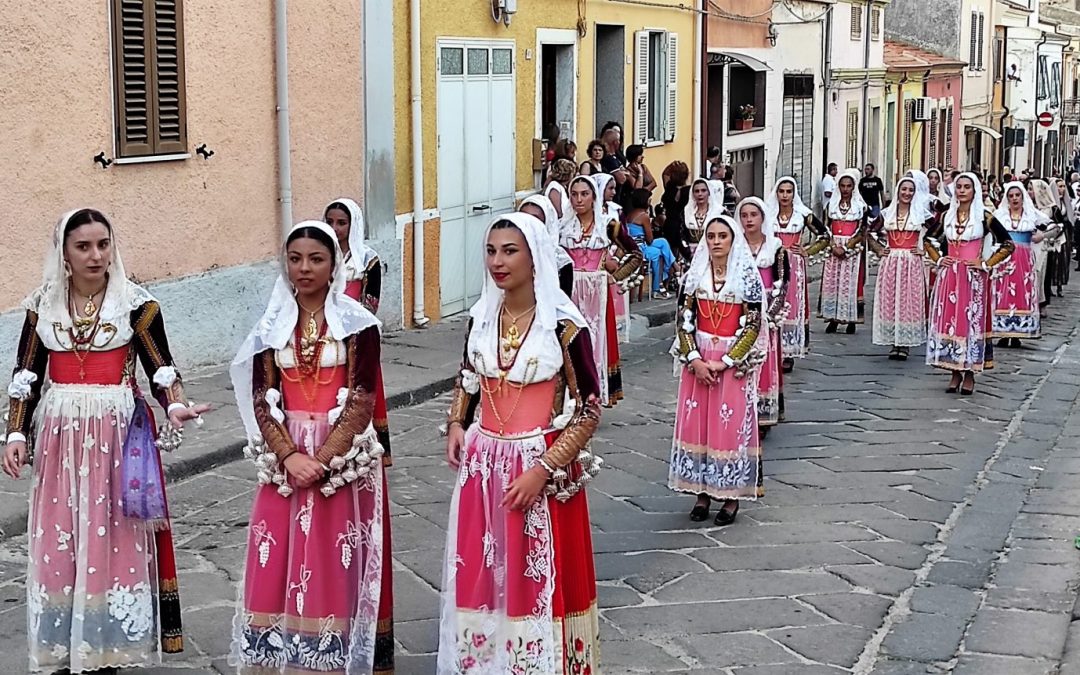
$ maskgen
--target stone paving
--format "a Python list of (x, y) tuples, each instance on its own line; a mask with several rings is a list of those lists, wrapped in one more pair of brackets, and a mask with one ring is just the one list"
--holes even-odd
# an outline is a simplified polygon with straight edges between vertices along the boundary
[[(1080, 344), (1075, 343), (1080, 300), (1054, 300), (1044, 339), (1019, 350), (998, 350), (996, 370), (980, 379), (975, 397), (945, 394), (946, 376), (923, 366), (919, 349), (906, 364), (886, 360), (887, 349), (870, 346), (869, 325), (854, 336), (814, 334), (814, 352), (787, 381), (788, 418), (766, 439), (766, 498), (745, 506), (735, 524), (726, 528), (691, 523), (686, 516), (694, 498), (669, 492), (665, 480), (676, 389), (669, 357), (670, 327), (654, 329), (626, 350), (627, 401), (606, 415), (594, 448), (609, 466), (590, 488), (606, 673), (679, 673), (741, 675), (860, 673), (899, 675), (919, 673), (1001, 674), (1080, 673), (1080, 629), (1073, 635), (1074, 606), (1080, 581), (1080, 553), (1072, 545), (1080, 527), (1080, 421), (1075, 409), (1080, 387)], [(437, 638), (438, 593), (447, 505), (453, 482), (436, 429), (446, 405), (445, 396), (391, 413), (396, 463), (391, 473), (399, 674), (432, 674)], [(152, 673), (226, 673), (229, 635), (253, 485), (251, 466), (236, 461), (179, 482), (172, 489), (189, 651)], [(24, 541), (16, 536), (0, 544), (0, 642), (8, 659), (19, 663), (25, 656)]]

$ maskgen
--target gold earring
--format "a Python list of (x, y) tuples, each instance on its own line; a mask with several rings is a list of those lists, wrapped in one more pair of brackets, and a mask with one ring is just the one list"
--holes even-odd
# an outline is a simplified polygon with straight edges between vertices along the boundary
[(72, 270), (69, 263), (65, 260), (63, 264), (65, 276), (69, 278), (73, 275)]

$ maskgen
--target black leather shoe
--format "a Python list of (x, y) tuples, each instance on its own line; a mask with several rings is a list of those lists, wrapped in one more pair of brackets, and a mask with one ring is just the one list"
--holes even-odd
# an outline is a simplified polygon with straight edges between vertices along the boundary
[(856, 329), (857, 327), (855, 323), (849, 323), (846, 328), (846, 332), (848, 335), (852, 335), (856, 333)]
[(830, 321), (827, 326), (825, 332), (828, 334), (837, 333), (838, 323), (834, 321)]
[(710, 511), (710, 502), (706, 501), (705, 503), (696, 503), (689, 515), (691, 522), (703, 522), (708, 519)]
[[(720, 510), (718, 511), (714, 520), (714, 524), (718, 526), (725, 526), (733, 523), (736, 519), (739, 509), (739, 502), (736, 500), (728, 500)], [(731, 510), (728, 509), (728, 504), (732, 503), (734, 501), (735, 507)]]

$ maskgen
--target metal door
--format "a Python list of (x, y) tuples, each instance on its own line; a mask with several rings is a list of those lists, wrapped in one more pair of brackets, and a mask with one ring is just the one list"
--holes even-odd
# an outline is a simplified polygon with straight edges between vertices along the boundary
[(441, 220), (440, 249), (441, 314), (445, 316), (465, 310), (478, 298), (483, 278), (482, 237), (491, 218), (514, 209), (515, 144), (513, 43), (439, 40), (439, 49), (437, 109), (438, 127), (438, 201)]

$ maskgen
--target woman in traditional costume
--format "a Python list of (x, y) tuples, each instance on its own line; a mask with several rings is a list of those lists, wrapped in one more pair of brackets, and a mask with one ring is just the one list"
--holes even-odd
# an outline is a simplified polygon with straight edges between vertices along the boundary
[(708, 518), (712, 499), (724, 501), (713, 522), (723, 526), (735, 521), (740, 500), (755, 500), (764, 495), (761, 450), (757, 414), (757, 372), (768, 346), (760, 339), (766, 295), (759, 271), (739, 226), (718, 208), (706, 220), (706, 233), (683, 280), (673, 354), (682, 367), (669, 472), (669, 487), (675, 491), (697, 495), (697, 501), (690, 513), (690, 520), (700, 523)]
[(742, 200), (736, 208), (737, 218), (749, 250), (754, 259), (762, 279), (765, 295), (761, 328), (768, 350), (766, 359), (759, 372), (757, 409), (759, 427), (764, 437), (770, 428), (783, 420), (785, 409), (781, 363), (782, 358), (780, 334), (780, 325), (787, 309), (787, 288), (790, 281), (789, 256), (781, 241), (775, 234), (775, 221), (771, 218), (764, 202), (756, 197), (749, 197)]
[[(571, 209), (560, 225), (560, 243), (574, 261), (574, 275), (573, 300), (588, 323), (594, 339), (593, 354), (600, 380), (600, 398), (603, 405), (612, 406), (623, 397), (619, 352), (611, 290), (613, 282), (627, 291), (637, 276), (641, 263), (640, 255), (617, 260), (608, 253), (611, 242), (608, 234), (609, 218), (604, 213), (600, 190), (592, 177), (580, 176), (572, 181), (570, 187)], [(620, 243), (628, 250), (636, 250), (636, 245), (628, 238)]]
[[(611, 243), (609, 250), (610, 257), (606, 263), (607, 271), (614, 271), (629, 254), (636, 253), (645, 261), (634, 241), (631, 250), (627, 249), (622, 239), (624, 231), (623, 222), (623, 206), (614, 201), (617, 191), (617, 182), (610, 173), (598, 173), (590, 176), (597, 185), (598, 194), (602, 195), (603, 207), (601, 212), (608, 239)], [(629, 342), (629, 306), (628, 297), (625, 292), (632, 285), (636, 285), (637, 274), (621, 283), (611, 279), (609, 296), (611, 300), (613, 312), (614, 334), (618, 337), (614, 349), (618, 350), (618, 343)]]
[(826, 257), (821, 281), (818, 316), (828, 322), (826, 333), (836, 333), (839, 324), (845, 324), (847, 334), (854, 334), (858, 324), (864, 323), (864, 304), (862, 295), (865, 275), (864, 239), (867, 225), (866, 220), (868, 208), (857, 191), (859, 172), (852, 169), (843, 173), (837, 181), (837, 187), (826, 209), (826, 226), (831, 236), (830, 255)]
[(881, 259), (876, 282), (873, 318), (873, 341), (875, 345), (892, 347), (888, 358), (892, 360), (907, 360), (910, 348), (926, 342), (926, 315), (929, 292), (927, 271), (924, 259), (925, 234), (934, 224), (934, 218), (929, 209), (929, 197), (918, 190), (915, 180), (911, 177), (903, 177), (894, 188), (895, 199), (881, 214), (886, 242), (884, 247), (871, 236), (867, 243)]
[[(991, 323), (992, 301), (989, 272), (1009, 258), (1015, 247), (1005, 227), (985, 209), (979, 180), (973, 173), (963, 173), (954, 183), (954, 194), (948, 211), (943, 220), (941, 251), (934, 249), (927, 251), (939, 270), (931, 297), (926, 364), (953, 372), (948, 393), (974, 394), (976, 373), (983, 370), (990, 362), (988, 350)], [(989, 237), (997, 247), (984, 258), (984, 247)]]
[(573, 161), (566, 159), (556, 159), (548, 173), (548, 181), (541, 193), (545, 197), (549, 199), (561, 220), (570, 213), (568, 189), (570, 181), (574, 178), (577, 172)]
[(455, 387), (447, 423), (447, 458), (458, 475), (451, 504), (444, 572), (437, 672), (441, 674), (535, 673), (539, 675), (600, 672), (597, 597), (585, 484), (599, 471), (601, 462), (587, 450), (600, 418), (600, 383), (586, 319), (558, 287), (554, 258), (535, 219), (521, 213), (498, 218), (485, 233), (487, 271), (480, 298), (472, 308), (461, 373)]
[(554, 251), (560, 287), (568, 297), (572, 297), (573, 287), (573, 260), (569, 255), (559, 244), (559, 230), (560, 224), (559, 217), (549, 199), (541, 195), (532, 195), (524, 199), (518, 211), (532, 215), (544, 224), (544, 230), (548, 233), (551, 245)]
[(1016, 248), (1006, 263), (996, 270), (992, 280), (993, 313), (991, 330), (1000, 347), (1020, 347), (1020, 338), (1031, 339), (1040, 337), (1039, 290), (1035, 248), (1044, 237), (1039, 228), (1049, 222), (1049, 218), (1038, 210), (1021, 182), (1015, 181), (1007, 184), (1004, 189), (1004, 196), (993, 217), (1004, 226)]
[[(364, 305), (372, 314), (377, 314), (381, 297), (381, 262), (377, 252), (366, 244), (366, 228), (363, 212), (354, 200), (342, 197), (328, 205), (324, 211), (324, 220), (334, 231), (343, 254), (346, 279), (345, 294)], [(392, 536), (390, 520), (388, 516), (384, 522), (382, 591), (377, 639), (382, 646), (380, 650), (381, 660), (375, 671), (393, 671), (393, 609)], [(379, 363), (372, 424), (378, 436), (379, 443), (383, 450), (382, 461), (384, 468), (392, 466), (391, 442), (388, 420), (388, 410), (382, 370)], [(383, 485), (384, 513), (390, 513), (388, 489)]]
[(346, 294), (345, 262), (332, 229), (322, 222), (305, 221), (292, 228), (282, 249), (281, 271), (267, 309), (241, 347), (230, 372), (249, 443), (245, 452), (256, 464), (259, 484), (252, 509), (242, 593), (233, 626), (231, 662), (242, 673), (318, 673), (367, 674), (392, 667), (392, 643), (377, 639), (384, 563), (384, 528), (387, 518), (382, 447), (372, 423), (380, 353), (380, 323), (366, 307)]
[[(128, 280), (113, 228), (103, 214), (90, 208), (64, 214), (55, 229), (41, 284), (22, 304), (26, 312), (11, 385), (3, 471), (19, 479), (23, 463), (32, 463), (27, 577), (29, 672), (115, 673), (118, 668), (158, 665), (162, 654), (183, 651), (180, 602), (160, 451), (176, 449), (182, 439), (182, 426), (210, 408), (188, 404), (169, 346), (160, 306), (146, 290)], [(136, 381), (136, 362), (146, 371), (152, 395), (166, 411), (170, 423), (155, 442), (153, 417)]]
[(686, 243), (692, 255), (701, 239), (704, 233), (705, 218), (716, 208), (723, 209), (724, 189), (722, 181), (699, 178), (693, 181), (690, 187), (690, 197), (689, 202), (684, 209), (684, 234), (689, 239)]
[(1048, 273), (1052, 266), (1051, 262), (1064, 243), (1063, 227), (1061, 224), (1065, 219), (1056, 191), (1043, 179), (1033, 179), (1028, 182), (1028, 192), (1035, 206), (1045, 217), (1045, 221), (1039, 227), (1041, 235), (1038, 242), (1034, 243), (1037, 278), (1038, 299), (1039, 305), (1045, 316), (1045, 307), (1050, 304), (1052, 293), (1051, 282), (1052, 276)]
[(780, 325), (780, 337), (783, 357), (782, 366), (783, 372), (792, 372), (796, 358), (805, 358), (809, 352), (810, 330), (810, 309), (808, 279), (808, 259), (825, 250), (829, 246), (830, 237), (825, 228), (808, 207), (801, 201), (795, 179), (791, 177), (781, 177), (766, 201), (766, 207), (771, 219), (775, 221), (776, 233), (787, 251), (790, 277), (787, 287), (787, 308)]

